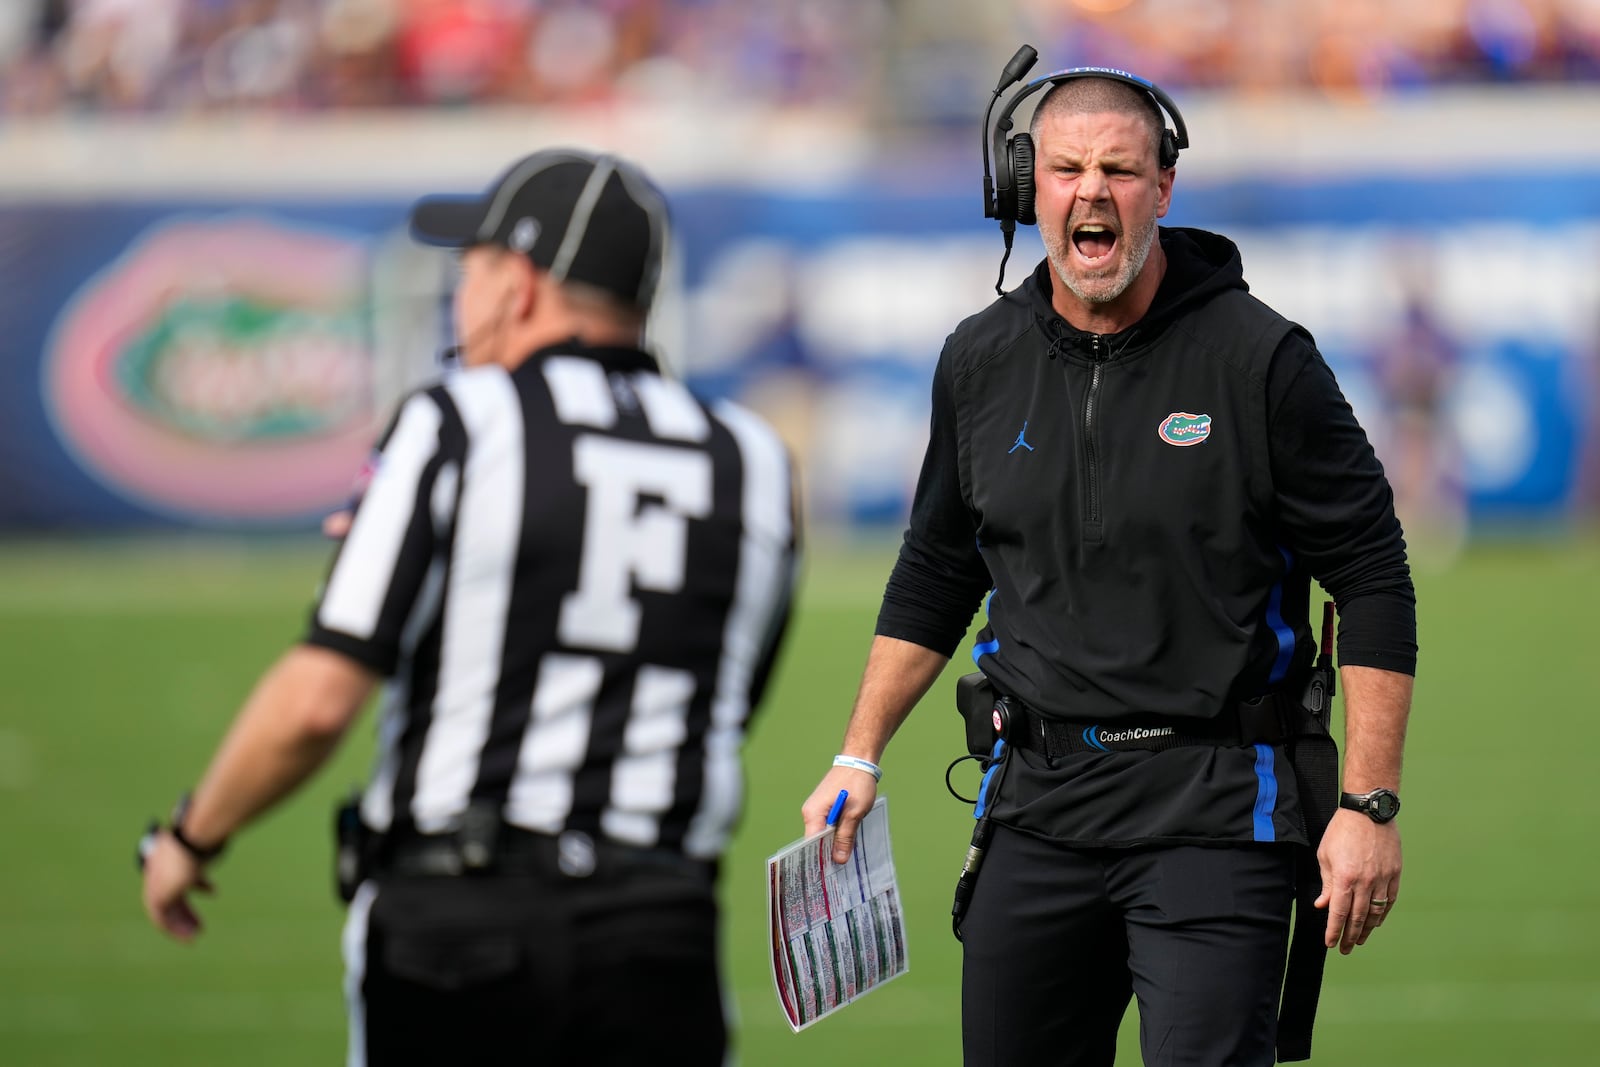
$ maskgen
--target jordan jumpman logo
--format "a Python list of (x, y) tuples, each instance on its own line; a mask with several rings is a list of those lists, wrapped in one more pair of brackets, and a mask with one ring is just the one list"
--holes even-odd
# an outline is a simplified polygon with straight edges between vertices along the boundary
[(1016, 451), (1018, 447), (1025, 448), (1031, 452), (1035, 448), (1025, 440), (1025, 435), (1027, 427), (1027, 421), (1025, 420), (1024, 424), (1011, 448), (1008, 451), (1008, 455)]

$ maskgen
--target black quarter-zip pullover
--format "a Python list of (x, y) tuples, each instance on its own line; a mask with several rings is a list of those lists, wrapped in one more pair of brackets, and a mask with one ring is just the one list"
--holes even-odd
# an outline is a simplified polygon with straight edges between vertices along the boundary
[[(1047, 260), (1022, 285), (960, 324), (946, 342), (933, 379), (930, 439), (900, 555), (886, 587), (876, 632), (952, 654), (982, 601), (987, 615), (973, 658), (998, 687), (1046, 716), (1108, 723), (1142, 713), (1203, 720), (1298, 679), (1314, 655), (1309, 583), (1315, 578), (1340, 607), (1339, 661), (1411, 673), (1416, 661), (1414, 597), (1392, 494), (1372, 448), (1309, 334), (1248, 294), (1237, 248), (1226, 238), (1202, 230), (1161, 228), (1167, 270), (1147, 316), (1117, 335), (1078, 332), (1053, 312)], [(1078, 829), (1068, 837), (1117, 841), (1154, 836), (1233, 836), (1232, 822), (1174, 816), (1173, 820)], [(1203, 757), (1195, 750), (1082, 757), (1122, 766), (1154, 759), (1175, 767)]]

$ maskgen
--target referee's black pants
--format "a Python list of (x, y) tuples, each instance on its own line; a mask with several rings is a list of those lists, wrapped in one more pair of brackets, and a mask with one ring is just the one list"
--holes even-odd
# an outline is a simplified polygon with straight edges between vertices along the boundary
[(671, 871), (639, 870), (583, 879), (559, 876), (427, 877), (382, 879), (363, 884), (352, 903), (344, 935), (347, 999), (350, 1012), (350, 1067), (412, 1065), (587, 1064), (616, 1065), (660, 1062), (715, 1067), (724, 1061), (728, 1038), (718, 972), (717, 913), (712, 882)]
[(963, 1038), (965, 1067), (1104, 1067), (1113, 1063), (1119, 1024), (1132, 995), (1138, 995), (1142, 1060), (1147, 1067), (1264, 1067), (1273, 1065), (1277, 1011), (1284, 972), (1293, 889), (1293, 846), (1264, 845), (1073, 849), (996, 825), (963, 926)]

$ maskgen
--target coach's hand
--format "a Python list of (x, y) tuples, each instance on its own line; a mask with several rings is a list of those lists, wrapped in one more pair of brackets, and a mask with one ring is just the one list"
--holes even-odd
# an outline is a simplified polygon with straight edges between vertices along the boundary
[(1400, 834), (1396, 823), (1378, 824), (1359, 812), (1340, 810), (1333, 817), (1317, 850), (1323, 889), (1314, 906), (1329, 910), (1324, 944), (1331, 949), (1337, 944), (1343, 955), (1364, 942), (1393, 912), (1398, 896), (1402, 863)]
[(869, 772), (852, 768), (836, 767), (829, 772), (801, 807), (805, 837), (817, 834), (826, 828), (828, 815), (841, 789), (849, 793), (835, 827), (834, 847), (832, 857), (835, 863), (844, 864), (851, 856), (858, 825), (876, 801), (877, 780)]
[(189, 941), (202, 929), (202, 923), (187, 897), (192, 889), (211, 895), (215, 889), (205, 876), (204, 867), (199, 860), (177, 842), (169, 831), (163, 830), (156, 834), (143, 862), (143, 904), (148, 917), (157, 927), (178, 940)]

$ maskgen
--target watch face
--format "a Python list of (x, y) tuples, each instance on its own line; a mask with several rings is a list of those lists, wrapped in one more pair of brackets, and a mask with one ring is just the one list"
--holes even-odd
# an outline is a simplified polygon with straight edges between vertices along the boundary
[(1399, 799), (1393, 792), (1382, 790), (1372, 795), (1370, 799), (1370, 810), (1373, 816), (1380, 821), (1386, 822), (1392, 819), (1397, 815), (1399, 808)]

